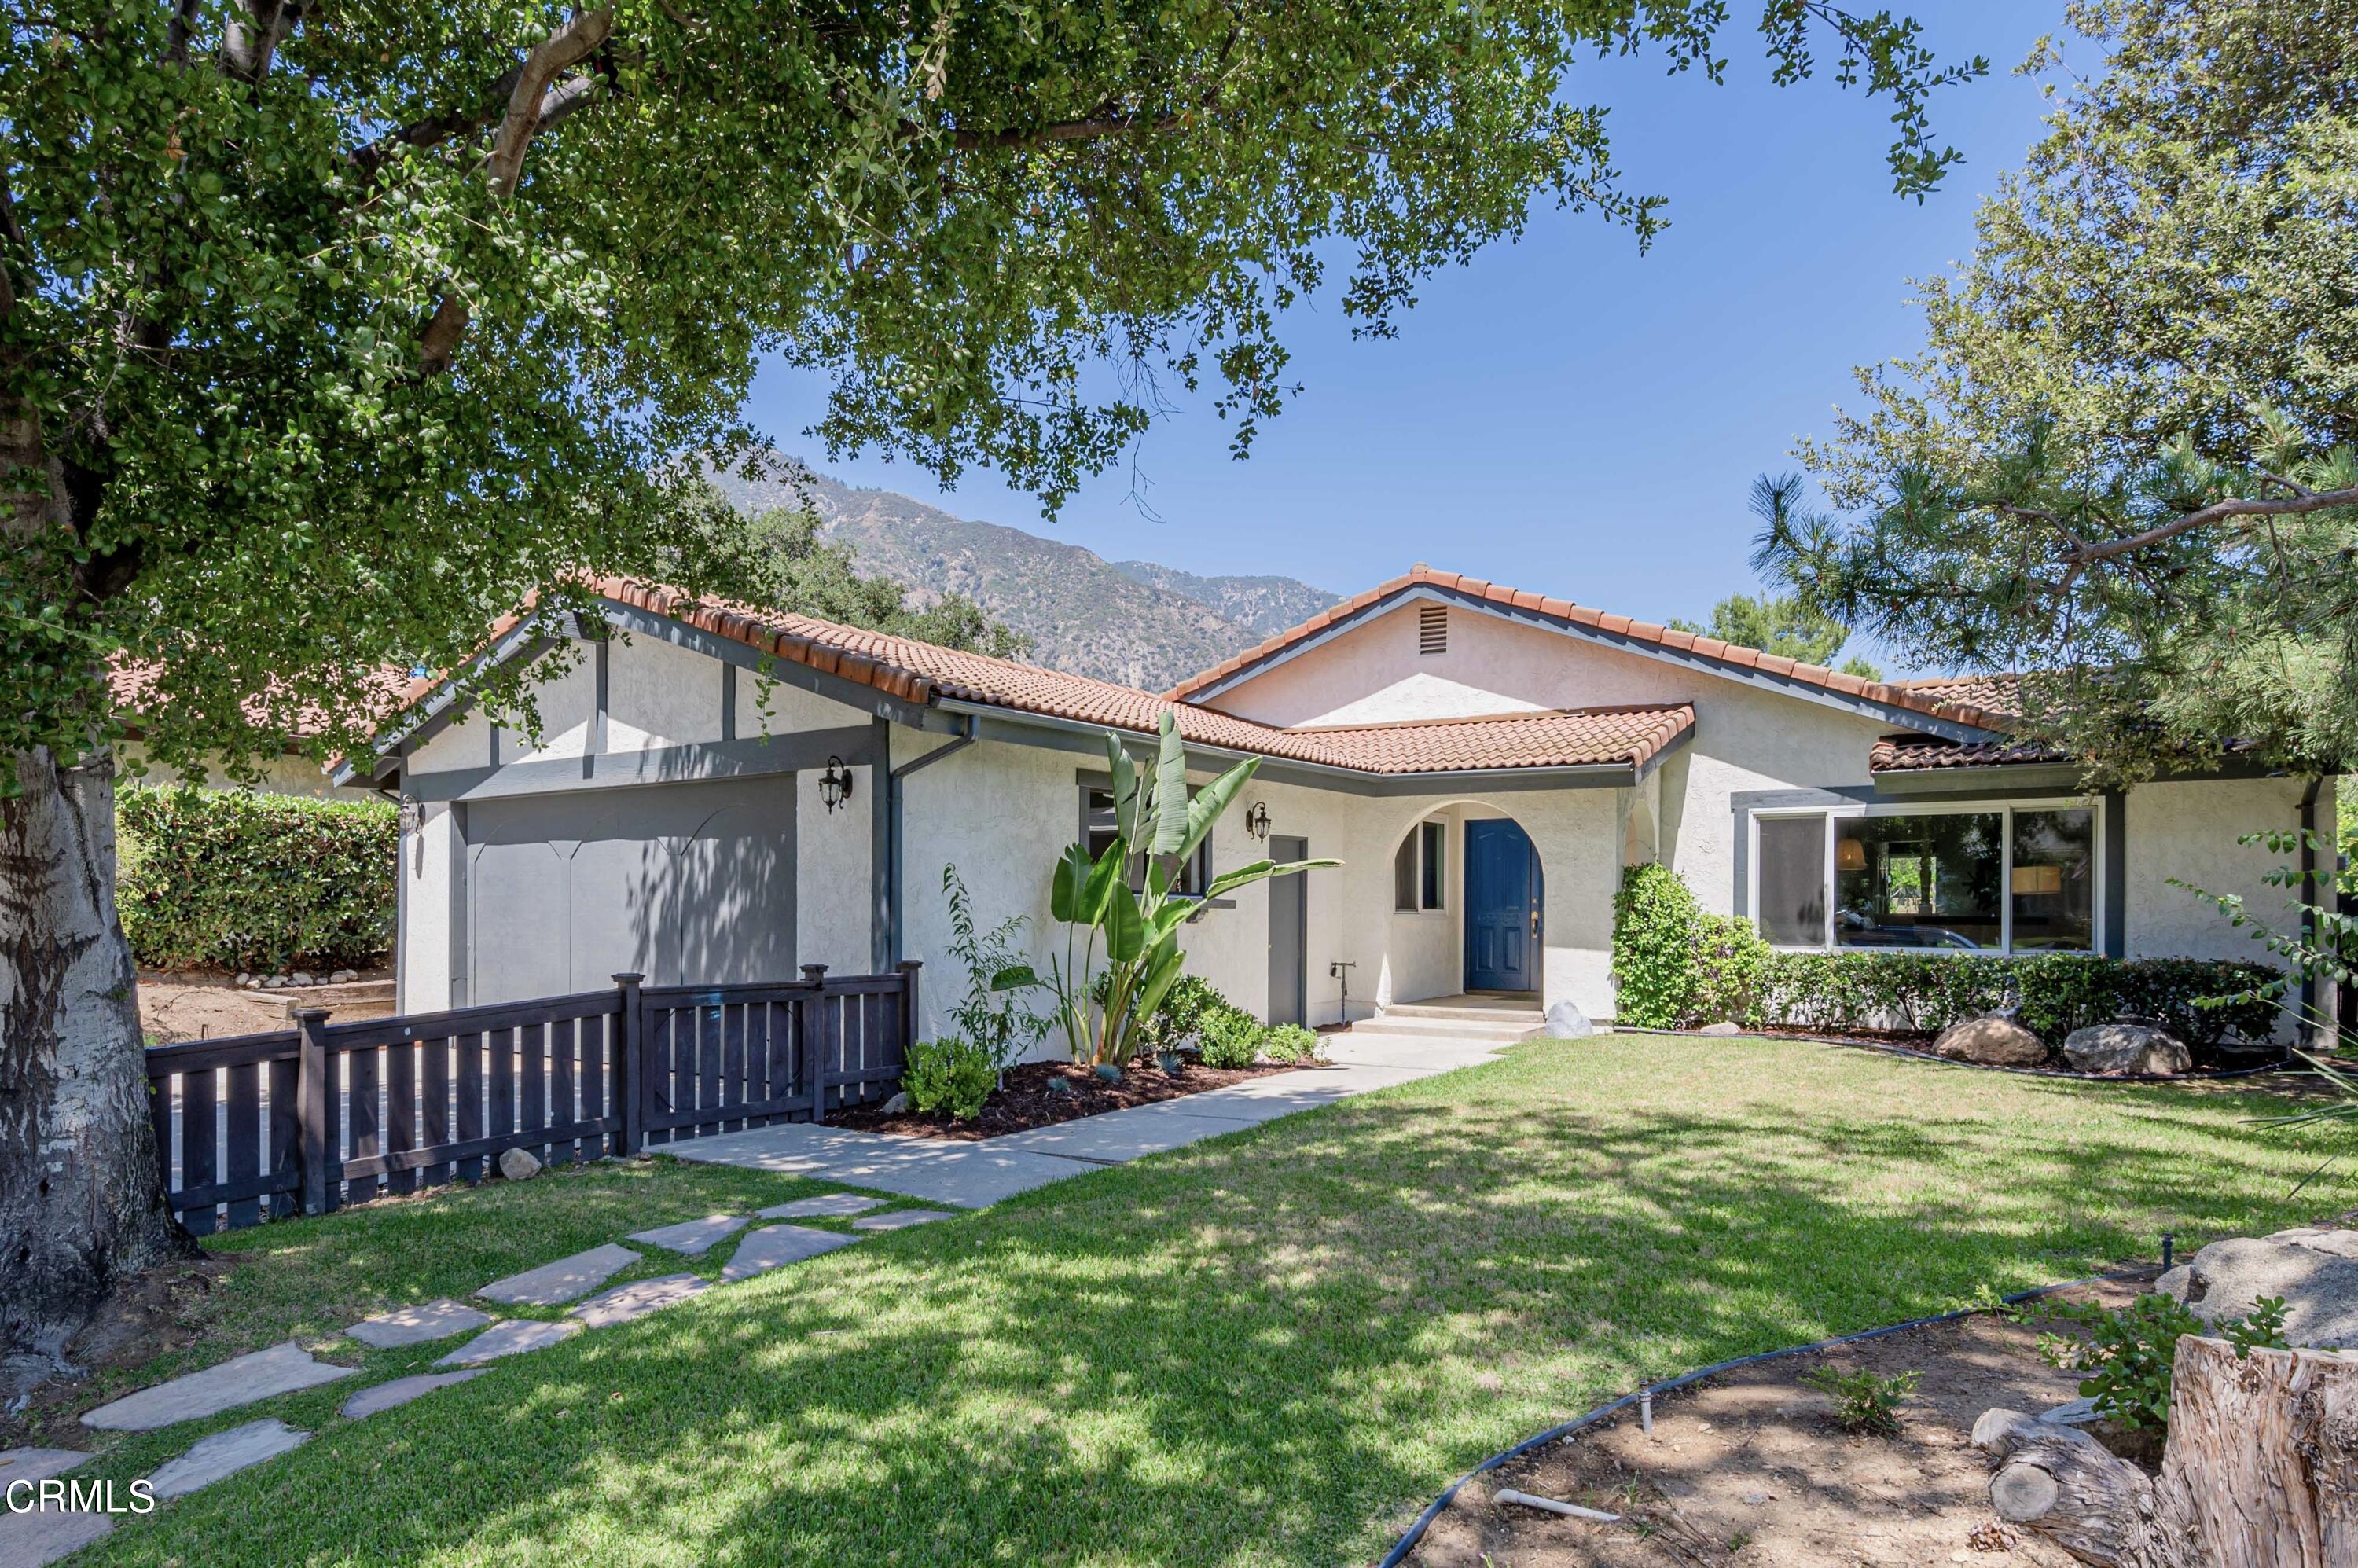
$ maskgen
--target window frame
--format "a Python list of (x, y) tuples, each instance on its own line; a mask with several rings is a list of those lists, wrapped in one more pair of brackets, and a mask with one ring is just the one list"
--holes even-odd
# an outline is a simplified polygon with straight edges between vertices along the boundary
[[(1756, 930), (1761, 929), (1760, 836), (1757, 825), (1765, 818), (1821, 818), (1826, 821), (1823, 871), (1825, 914), (1822, 941), (1815, 946), (1770, 945), (1782, 952), (1873, 952), (1962, 957), (2103, 957), (2108, 914), (2109, 841), (2106, 832), (2106, 801), (2102, 797), (2051, 796), (1980, 800), (1855, 803), (1751, 808), (1746, 847), (1747, 901)], [(1903, 946), (1844, 947), (1835, 943), (1838, 824), (1846, 820), (1965, 815), (1997, 816), (2000, 819), (1999, 898), (2001, 939), (1998, 947)], [(2091, 814), (2091, 944), (2086, 949), (2037, 948), (2017, 955), (2014, 946), (2014, 893), (2015, 813), (2086, 810)]]
[[(1451, 913), (1447, 894), (1449, 819), (1445, 817), (1420, 818), (1410, 826), (1394, 855), (1395, 873), (1392, 913), (1396, 915), (1447, 915)], [(1401, 853), (1410, 854), (1412, 864), (1412, 882), (1418, 903), (1405, 905), (1399, 903), (1397, 875), (1399, 859)], [(1427, 860), (1426, 848), (1437, 838), (1440, 851), (1437, 869)], [(1437, 901), (1429, 904), (1422, 902), (1429, 886)], [(1427, 829), (1436, 830), (1429, 838)]]
[[(1080, 842), (1093, 859), (1099, 851), (1092, 839), (1101, 829), (1098, 819), (1102, 816), (1109, 823), (1114, 812), (1110, 782), (1103, 784), (1080, 784)], [(1184, 885), (1191, 871), (1196, 875), (1196, 892), (1174, 888), (1168, 896), (1176, 901), (1204, 902), (1214, 876), (1212, 842), (1217, 834), (1206, 833), (1189, 860), (1180, 866), (1180, 882)], [(1150, 855), (1140, 853), (1133, 856), (1126, 878), (1133, 892), (1143, 892)], [(1102, 795), (1106, 803), (1100, 808), (1096, 803), (1096, 797)]]

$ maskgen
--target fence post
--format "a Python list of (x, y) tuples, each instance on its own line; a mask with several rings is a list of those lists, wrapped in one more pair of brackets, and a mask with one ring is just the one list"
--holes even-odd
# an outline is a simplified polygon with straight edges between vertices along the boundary
[(903, 958), (895, 966), (902, 975), (901, 1009), (901, 1043), (905, 1065), (909, 1047), (914, 1044), (922, 1019), (919, 1004), (919, 973), (922, 964), (920, 960)]
[(802, 1004), (804, 1025), (802, 1032), (805, 1059), (811, 1080), (812, 1095), (812, 1119), (815, 1124), (825, 1122), (826, 1094), (829, 1077), (828, 1057), (831, 1033), (826, 1023), (824, 980), (828, 966), (822, 964), (806, 964), (800, 967), (805, 983), (813, 988), (813, 995)]
[(324, 1033), (330, 1011), (324, 1009), (299, 1009), (292, 1014), (298, 1032), (297, 1108), (298, 1121), (297, 1155), (300, 1176), (300, 1213), (316, 1217), (328, 1212), (329, 1161), (337, 1152), (328, 1146), (328, 1106), (331, 1093), (330, 1057)]
[(643, 974), (624, 972), (611, 975), (620, 992), (620, 1048), (617, 1054), (614, 1096), (622, 1123), (619, 1153), (625, 1158), (633, 1157), (644, 1150), (645, 1079), (644, 1065), (644, 1026)]

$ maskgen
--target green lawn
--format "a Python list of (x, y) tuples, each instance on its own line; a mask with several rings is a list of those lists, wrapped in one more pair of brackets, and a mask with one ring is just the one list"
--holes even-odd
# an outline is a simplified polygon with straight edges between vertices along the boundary
[[(1790, 1043), (1628, 1036), (1522, 1048), (1508, 1059), (1048, 1188), (982, 1213), (882, 1238), (508, 1363), (468, 1384), (355, 1424), (331, 1416), (350, 1385), (249, 1407), (213, 1424), (276, 1413), (319, 1434), (300, 1451), (127, 1524), (81, 1562), (225, 1564), (1315, 1563), (1368, 1561), (1446, 1480), (1489, 1453), (1652, 1375), (1967, 1303), (2153, 1253), (2164, 1227), (2182, 1240), (2277, 1227), (2350, 1202), (2347, 1183), (2285, 1199), (2324, 1143), (2259, 1136), (2238, 1121), (2271, 1105), (2261, 1096), (2027, 1079)], [(203, 1360), (341, 1323), (345, 1308), (451, 1292), (658, 1220), (777, 1200), (811, 1184), (655, 1162), (233, 1234), (211, 1245), (245, 1261), (220, 1292)], [(132, 1439), (88, 1471), (129, 1480), (198, 1433)], [(416, 1368), (439, 1347), (369, 1355), (372, 1379)]]

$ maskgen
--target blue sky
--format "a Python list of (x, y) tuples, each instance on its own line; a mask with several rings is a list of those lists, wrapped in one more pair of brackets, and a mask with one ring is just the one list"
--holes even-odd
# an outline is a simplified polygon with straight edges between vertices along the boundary
[(1349, 593), (1422, 561), (1650, 619), (1704, 618), (1716, 598), (1758, 588), (1746, 563), (1754, 525), (1745, 496), (1756, 474), (1789, 469), (1794, 438), (1828, 428), (1830, 407), (1854, 394), (1850, 367), (1911, 350), (1921, 337), (1905, 279), (1941, 269), (1970, 250), (1974, 206), (2040, 132), (2038, 83), (2010, 74), (2039, 33), (2061, 30), (2062, 0), (1931, 0), (1915, 7), (1943, 58), (1986, 55), (1992, 75), (1936, 100), (1935, 128), (1967, 158), (1923, 205), (1891, 196), (1883, 160), (1888, 105), (1819, 78), (1777, 90), (1748, 31), (1730, 27), (1725, 86), (1640, 59), (1595, 61), (1574, 76), (1571, 95), (1610, 105), (1615, 154), (1631, 189), (1668, 195), (1671, 226), (1648, 254), (1595, 217), (1539, 212), (1523, 240), (1430, 279), (1393, 341), (1355, 341), (1331, 297), (1295, 310), (1286, 328), (1301, 393), (1239, 464), (1206, 395), (1188, 404), (1149, 436), (1139, 461), (1157, 522), (1130, 503), (1130, 472), (1107, 474), (1046, 523), (1034, 501), (978, 470), (946, 494), (922, 470), (871, 454), (830, 462), (803, 433), (821, 409), (819, 379), (774, 367), (759, 380), (750, 415), (778, 444), (850, 482), (899, 490), (963, 515), (1017, 525), (1119, 558), (1141, 557), (1204, 573), (1278, 572)]

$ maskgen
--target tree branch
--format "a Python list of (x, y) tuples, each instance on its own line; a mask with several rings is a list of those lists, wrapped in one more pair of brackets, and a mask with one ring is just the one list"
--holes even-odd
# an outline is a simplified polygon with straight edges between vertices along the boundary
[(2138, 534), (2081, 546), (2065, 557), (2069, 564), (2079, 566), (2112, 559), (2198, 529), (2241, 517), (2301, 515), (2320, 511), (2358, 507), (2358, 487), (2327, 492), (2309, 492), (2285, 499), (2228, 498)]
[(276, 50), (300, 22), (303, 11), (302, 0), (246, 0), (243, 15), (233, 14), (226, 23), (222, 49), (223, 65), (231, 76), (249, 85), (260, 81), (267, 73)]
[[(579, 14), (534, 49), (514, 76), (506, 108), (485, 168), (494, 198), (504, 200), (514, 193), (530, 143), (542, 128), (570, 113), (595, 85), (595, 76), (567, 84), (552, 98), (550, 88), (564, 73), (602, 47), (611, 34), (612, 14), (608, 8)], [(444, 295), (420, 335), (420, 370), (431, 376), (447, 371), (471, 314), (462, 296), (454, 290)]]

